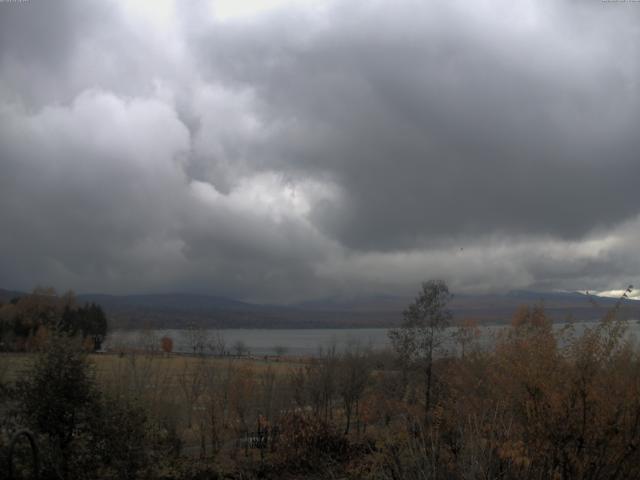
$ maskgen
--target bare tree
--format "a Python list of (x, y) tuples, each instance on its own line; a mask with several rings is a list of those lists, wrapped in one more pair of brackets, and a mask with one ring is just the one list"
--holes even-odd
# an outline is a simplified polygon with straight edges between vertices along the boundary
[(157, 354), (160, 350), (160, 340), (155, 330), (149, 324), (145, 324), (142, 329), (138, 332), (137, 339), (135, 343), (140, 346), (140, 347), (146, 355), (153, 355)]
[(340, 366), (338, 373), (338, 390), (344, 404), (346, 420), (345, 434), (349, 433), (352, 419), (354, 412), (358, 427), (359, 432), (359, 406), (360, 400), (370, 379), (371, 366), (368, 351), (363, 349), (357, 344), (351, 344), (341, 358)]
[(480, 330), (478, 327), (477, 322), (473, 319), (466, 319), (459, 323), (456, 329), (453, 333), (453, 338), (460, 348), (461, 357), (464, 358), (468, 349), (480, 336)]
[(205, 350), (209, 344), (209, 334), (207, 330), (194, 324), (190, 324), (187, 328), (185, 333), (188, 346), (194, 355), (203, 355), (205, 352)]
[(434, 354), (443, 342), (445, 330), (449, 325), (452, 317), (451, 313), (446, 307), (452, 296), (445, 282), (438, 279), (422, 283), (422, 289), (412, 304), (403, 312), (404, 320), (400, 327), (389, 331), (389, 337), (395, 350), (399, 355), (402, 361), (420, 369), (424, 375), (425, 415), (425, 423), (430, 410), (433, 378), (433, 362)]
[(220, 330), (215, 330), (210, 337), (208, 344), (208, 348), (211, 353), (216, 356), (221, 356), (225, 355), (226, 351), (226, 342), (224, 336)]
[(204, 383), (204, 394), (202, 400), (204, 404), (204, 410), (209, 431), (209, 436), (212, 447), (213, 454), (217, 453), (222, 444), (224, 431), (229, 428), (230, 416), (230, 399), (231, 385), (236, 377), (236, 369), (233, 362), (229, 361), (225, 367), (217, 367), (210, 365), (205, 369), (203, 377)]
[(193, 364), (186, 357), (184, 363), (182, 370), (177, 376), (177, 380), (184, 398), (187, 409), (187, 424), (190, 429), (192, 425), (192, 416), (194, 408), (204, 391), (205, 383), (205, 366), (203, 357)]
[(335, 345), (333, 345), (324, 352), (320, 350), (318, 357), (313, 359), (309, 364), (305, 366), (305, 382), (311, 403), (316, 414), (323, 413), (325, 422), (333, 415), (332, 407), (337, 388), (337, 377), (338, 359)]
[(291, 392), (292, 404), (295, 409), (303, 409), (308, 403), (307, 399), (308, 395), (307, 382), (307, 376), (304, 368), (300, 367), (296, 367), (291, 369), (288, 376), (288, 385)]
[(276, 345), (274, 348), (274, 350), (277, 356), (281, 357), (287, 353), (288, 352), (288, 348), (282, 345)]
[(234, 350), (237, 356), (241, 356), (247, 352), (247, 347), (244, 341), (240, 340), (238, 340), (234, 343), (233, 347), (233, 351)]

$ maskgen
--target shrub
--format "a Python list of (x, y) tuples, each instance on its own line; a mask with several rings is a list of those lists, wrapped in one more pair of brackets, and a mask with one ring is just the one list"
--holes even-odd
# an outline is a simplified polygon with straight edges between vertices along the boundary
[(14, 394), (16, 414), (22, 423), (38, 434), (44, 478), (60, 478), (64, 479), (109, 477), (124, 478), (134, 478), (139, 470), (145, 466), (145, 430), (146, 418), (142, 410), (121, 400), (104, 396), (97, 388), (92, 368), (79, 342), (64, 335), (54, 334), (42, 352), (38, 354), (31, 368), (24, 372), (21, 380), (17, 382)]

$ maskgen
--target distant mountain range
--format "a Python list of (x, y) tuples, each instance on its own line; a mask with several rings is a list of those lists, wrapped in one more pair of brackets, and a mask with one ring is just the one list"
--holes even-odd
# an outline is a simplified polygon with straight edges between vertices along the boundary
[[(332, 297), (286, 305), (270, 305), (249, 303), (229, 298), (204, 295), (173, 293), (167, 294), (125, 295), (87, 294), (78, 295), (79, 303), (94, 302), (100, 304), (106, 312), (114, 328), (139, 328), (147, 326), (157, 328), (179, 328), (191, 325), (224, 328), (327, 328), (386, 327), (398, 325), (402, 318), (402, 312), (414, 298), (388, 295), (370, 295), (347, 297)], [(521, 290), (502, 294), (473, 295), (469, 294), (455, 294), (450, 306), (456, 319), (472, 318), (481, 323), (507, 323), (519, 306), (541, 303), (554, 321), (561, 321), (571, 318), (577, 321), (593, 320), (601, 317), (618, 302), (615, 298), (592, 296), (574, 292), (538, 292)], [(627, 318), (640, 319), (640, 300), (624, 300), (619, 314)], [(0, 302), (6, 302), (25, 293), (0, 289)]]

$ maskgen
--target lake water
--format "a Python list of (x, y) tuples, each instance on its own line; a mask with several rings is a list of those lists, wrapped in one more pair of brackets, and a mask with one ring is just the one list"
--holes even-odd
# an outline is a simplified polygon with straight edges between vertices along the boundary
[[(225, 349), (233, 354), (239, 341), (244, 345), (244, 353), (259, 356), (274, 355), (283, 350), (288, 355), (317, 355), (320, 351), (335, 347), (337, 351), (344, 351), (351, 343), (378, 350), (390, 347), (387, 328), (363, 328), (361, 329), (232, 329), (210, 330), (121, 330), (112, 332), (106, 339), (105, 346), (107, 350), (120, 347), (133, 348), (159, 348), (160, 340), (164, 335), (173, 339), (173, 351), (180, 353), (193, 353), (193, 344), (202, 345), (204, 353), (213, 353), (220, 337), (224, 340)], [(481, 326), (479, 343), (485, 347), (492, 344), (496, 335), (506, 327), (502, 325)], [(629, 334), (640, 339), (640, 323), (634, 320), (629, 322)], [(573, 325), (577, 334), (588, 327), (592, 327), (598, 322), (584, 322)], [(455, 349), (453, 340), (445, 342), (444, 348)], [(554, 329), (562, 328), (565, 324), (555, 324)], [(451, 338), (452, 328), (447, 333), (447, 337)]]
[(160, 345), (160, 340), (164, 335), (173, 339), (173, 352), (188, 353), (193, 352), (194, 337), (205, 346), (205, 354), (214, 351), (218, 336), (222, 337), (227, 351), (234, 353), (236, 344), (241, 341), (250, 355), (274, 355), (282, 348), (287, 355), (317, 355), (321, 348), (325, 350), (334, 346), (339, 351), (343, 351), (351, 342), (381, 350), (389, 345), (387, 329), (377, 328), (367, 329), (228, 329), (195, 331), (171, 329), (167, 330), (127, 331), (116, 331), (109, 335), (105, 343), (105, 349), (116, 348), (121, 345), (132, 348), (143, 348), (147, 346)]

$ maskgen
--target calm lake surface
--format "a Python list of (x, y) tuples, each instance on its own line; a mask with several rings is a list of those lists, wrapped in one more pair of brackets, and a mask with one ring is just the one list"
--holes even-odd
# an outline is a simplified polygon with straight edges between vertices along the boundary
[[(383, 349), (391, 346), (387, 334), (389, 329), (379, 328), (364, 328), (362, 329), (231, 329), (209, 330), (118, 330), (111, 333), (104, 344), (107, 350), (121, 347), (132, 348), (159, 348), (160, 340), (163, 336), (170, 336), (174, 342), (173, 351), (180, 353), (191, 353), (196, 342), (203, 346), (204, 353), (213, 353), (219, 338), (223, 339), (226, 351), (235, 353), (235, 347), (240, 341), (245, 347), (245, 353), (258, 356), (274, 355), (283, 349), (287, 355), (317, 355), (320, 351), (335, 347), (338, 352), (343, 351), (350, 345), (357, 345), (374, 349)], [(493, 344), (495, 337), (506, 327), (503, 325), (480, 326), (479, 344), (485, 348)], [(636, 339), (640, 338), (640, 322), (630, 319), (628, 334)], [(574, 323), (575, 332), (579, 335), (586, 328), (595, 326), (597, 322)], [(451, 336), (455, 329), (449, 329), (446, 333), (449, 340), (442, 346), (446, 349), (456, 349)], [(557, 331), (567, 324), (555, 324)]]

